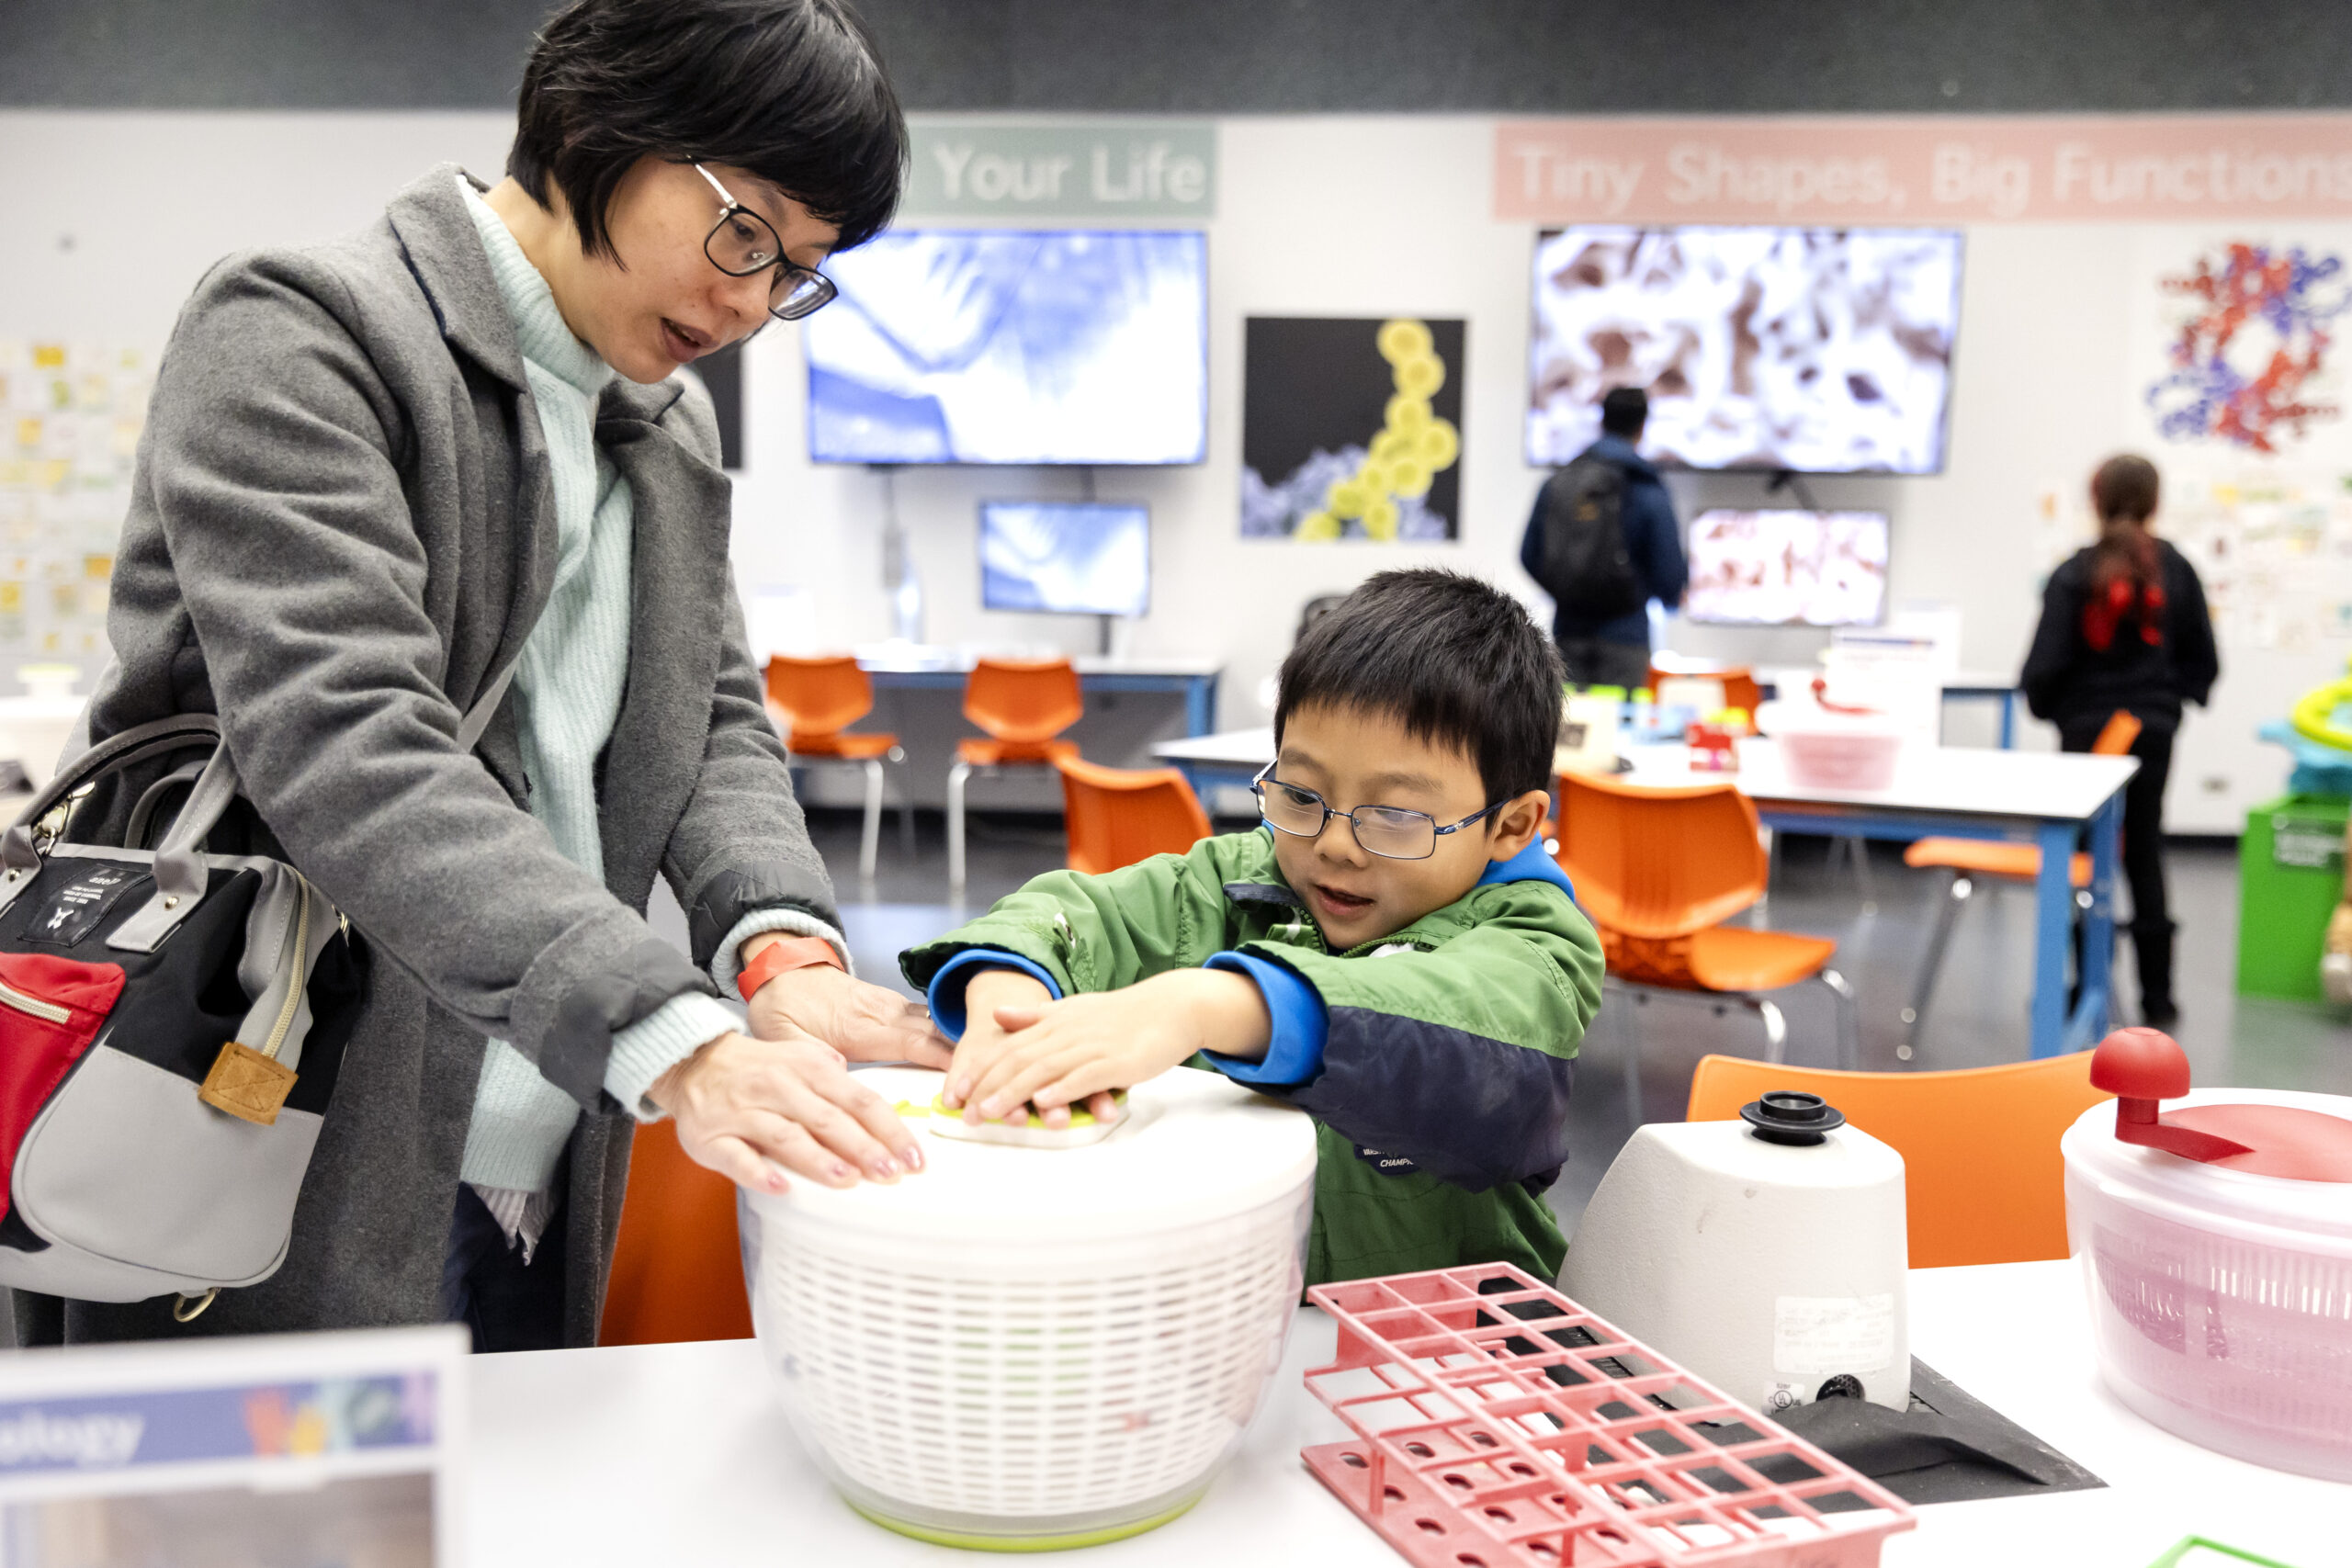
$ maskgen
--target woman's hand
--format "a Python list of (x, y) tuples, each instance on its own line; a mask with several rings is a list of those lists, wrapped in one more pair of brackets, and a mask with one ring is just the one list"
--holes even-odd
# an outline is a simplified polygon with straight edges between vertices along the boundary
[(801, 1032), (827, 1043), (853, 1061), (908, 1063), (944, 1070), (950, 1062), (951, 1045), (933, 1025), (926, 1006), (882, 987), (860, 981), (831, 966), (820, 964), (781, 972), (755, 991), (748, 1006), (750, 1033), (763, 1040), (783, 1040)]
[(1271, 1035), (1272, 1021), (1258, 986), (1242, 975), (1202, 969), (1172, 971), (1123, 989), (996, 1010), (994, 1021), (1004, 1033), (984, 1066), (976, 1066), (965, 1100), (967, 1122), (1000, 1119), (1033, 1103), (1051, 1126), (1067, 1126), (1069, 1104), (1085, 1098), (1097, 1117), (1103, 1116), (1111, 1091), (1152, 1078), (1204, 1050), (1250, 1059), (1263, 1058)]
[(774, 1165), (833, 1189), (854, 1187), (863, 1177), (886, 1183), (923, 1168), (920, 1144), (888, 1102), (854, 1081), (842, 1054), (787, 1023), (777, 1039), (754, 1039), (730, 1031), (665, 1072), (648, 1090), (647, 1098), (675, 1119), (680, 1145), (691, 1158), (749, 1189), (781, 1193), (789, 1184)]

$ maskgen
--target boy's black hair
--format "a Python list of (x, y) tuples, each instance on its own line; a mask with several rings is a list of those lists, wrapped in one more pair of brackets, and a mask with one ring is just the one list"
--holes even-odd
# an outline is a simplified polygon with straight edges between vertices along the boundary
[(1601, 427), (1604, 433), (1637, 439), (1645, 428), (1648, 412), (1648, 399), (1645, 389), (1632, 387), (1618, 387), (1606, 393), (1601, 402)]
[(1476, 758), (1489, 804), (1547, 786), (1557, 739), (1564, 680), (1557, 652), (1520, 603), (1483, 581), (1448, 570), (1417, 569), (1384, 572), (1371, 578), (1305, 629), (1281, 668), (1274, 730), (1278, 747), (1290, 715), (1306, 706), (1322, 706), (1395, 716), (1415, 738), (1456, 750)]
[(563, 192), (587, 254), (614, 257), (605, 215), (622, 177), (643, 156), (736, 165), (764, 177), (840, 231), (839, 251), (860, 244), (887, 226), (898, 203), (909, 147), (904, 117), (872, 37), (846, 0), (579, 0), (549, 20), (535, 44), (520, 89), (517, 131), (505, 171), (545, 208), (550, 181)]

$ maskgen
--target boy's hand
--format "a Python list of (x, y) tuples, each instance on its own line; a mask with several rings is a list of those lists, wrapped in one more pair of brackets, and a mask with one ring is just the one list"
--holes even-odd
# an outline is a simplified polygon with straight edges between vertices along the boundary
[(971, 1090), (1008, 1046), (1011, 1036), (999, 1013), (1027, 1020), (1037, 1008), (1053, 1002), (1051, 988), (1030, 974), (1012, 968), (983, 969), (970, 977), (965, 994), (966, 1029), (955, 1046), (942, 1099), (950, 1109), (965, 1109)]
[[(1081, 995), (1019, 1009), (1001, 1008), (993, 1021), (1007, 1033), (991, 1049), (986, 1068), (976, 1072), (965, 1095), (967, 1122), (998, 1119), (1033, 1103), (1052, 1126), (1067, 1125), (1069, 1105), (1092, 1095), (1091, 1109), (1101, 1118), (1110, 1091), (1150, 1079), (1204, 1049), (1247, 1059), (1262, 1059), (1272, 1033), (1272, 1020), (1257, 985), (1241, 974), (1199, 969), (1170, 972), (1122, 990)], [(962, 1078), (963, 1058), (959, 1050), (957, 1078)]]

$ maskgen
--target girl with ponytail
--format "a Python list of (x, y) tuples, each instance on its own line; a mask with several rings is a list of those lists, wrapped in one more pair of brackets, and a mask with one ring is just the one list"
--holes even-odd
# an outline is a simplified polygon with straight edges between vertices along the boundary
[(2172, 991), (2173, 937), (2162, 863), (2162, 807), (2174, 740), (2186, 701), (2203, 705), (2218, 674), (2218, 660), (2201, 583), (2189, 561), (2151, 530), (2161, 493), (2158, 472), (2144, 457), (2122, 454), (2101, 463), (2089, 486), (2100, 537), (2065, 561), (2048, 581), (2040, 624), (2020, 681), (2032, 714), (2057, 725), (2064, 750), (2086, 752), (2116, 710), (2129, 710), (2143, 726), (2132, 750), (2142, 765), (2126, 788), (2122, 858), (2132, 897), (2132, 930), (2142, 991), (2142, 1021), (2166, 1026), (2178, 1016)]

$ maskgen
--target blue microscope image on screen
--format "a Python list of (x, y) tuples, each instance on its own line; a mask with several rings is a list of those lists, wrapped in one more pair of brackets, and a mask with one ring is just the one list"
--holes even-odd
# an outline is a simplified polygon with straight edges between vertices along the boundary
[(1205, 239), (1198, 231), (892, 231), (828, 264), (840, 297), (802, 328), (808, 365), (810, 451), (815, 461), (899, 464), (1181, 464), (1202, 460), (1205, 435)]
[(1144, 506), (1088, 503), (986, 503), (981, 510), (980, 546), (984, 608), (990, 610), (1136, 616), (1145, 613), (1148, 601), (1148, 512)]

